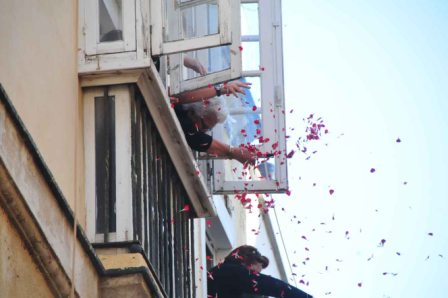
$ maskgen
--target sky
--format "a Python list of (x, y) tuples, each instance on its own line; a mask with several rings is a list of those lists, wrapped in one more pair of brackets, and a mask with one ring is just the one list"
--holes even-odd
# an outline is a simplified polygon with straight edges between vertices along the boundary
[(275, 211), (281, 221), (284, 239), (297, 281), (302, 280), (309, 285), (297, 284), (315, 297), (421, 297), (448, 298), (448, 184), (448, 97), (448, 1), (318, 0), (282, 0), (285, 92), (289, 140), (288, 149), (296, 149), (295, 143), (304, 133), (307, 122), (301, 120), (314, 113), (313, 120), (321, 117), (329, 134), (321, 133), (321, 139), (304, 144), (308, 149), (307, 154), (297, 152), (289, 165), (289, 181), (291, 196), (277, 196)]

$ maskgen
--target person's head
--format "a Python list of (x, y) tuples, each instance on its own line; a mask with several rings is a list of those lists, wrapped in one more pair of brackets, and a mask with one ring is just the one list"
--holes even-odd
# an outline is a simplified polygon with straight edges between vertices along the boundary
[(261, 254), (255, 247), (248, 245), (243, 245), (233, 250), (225, 259), (225, 261), (238, 262), (242, 264), (252, 271), (260, 273), (262, 269), (266, 268), (269, 264), (269, 259), (265, 256), (261, 255)]
[(190, 117), (200, 130), (205, 131), (211, 129), (218, 123), (222, 123), (226, 120), (228, 113), (226, 108), (221, 103), (220, 99), (216, 98), (212, 98), (206, 101), (197, 102), (189, 104), (185, 104), (185, 109), (189, 111)]

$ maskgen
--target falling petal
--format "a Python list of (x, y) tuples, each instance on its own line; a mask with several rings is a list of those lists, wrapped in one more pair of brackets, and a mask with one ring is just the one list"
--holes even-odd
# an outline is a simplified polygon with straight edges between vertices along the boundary
[(182, 212), (188, 212), (190, 210), (190, 206), (187, 204), (185, 204), (182, 210), (179, 211)]

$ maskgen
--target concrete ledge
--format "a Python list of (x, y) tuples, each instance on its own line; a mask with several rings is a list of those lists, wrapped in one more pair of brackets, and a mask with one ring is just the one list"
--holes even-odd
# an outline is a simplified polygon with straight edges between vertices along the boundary
[(149, 298), (154, 297), (151, 292), (147, 285), (145, 280), (141, 274), (130, 274), (125, 276), (109, 277), (102, 279), (100, 286), (101, 297), (110, 298), (138, 298), (142, 297)]
[(124, 253), (126, 254), (108, 255), (100, 255), (99, 257), (103, 265), (106, 270), (111, 269), (124, 269), (132, 267), (146, 267), (146, 262), (142, 255), (138, 253)]

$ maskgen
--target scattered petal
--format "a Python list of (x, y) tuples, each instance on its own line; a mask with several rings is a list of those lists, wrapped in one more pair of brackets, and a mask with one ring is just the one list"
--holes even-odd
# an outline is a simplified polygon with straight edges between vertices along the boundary
[(190, 210), (190, 206), (187, 204), (185, 204), (182, 210), (178, 211), (181, 212), (188, 212)]

